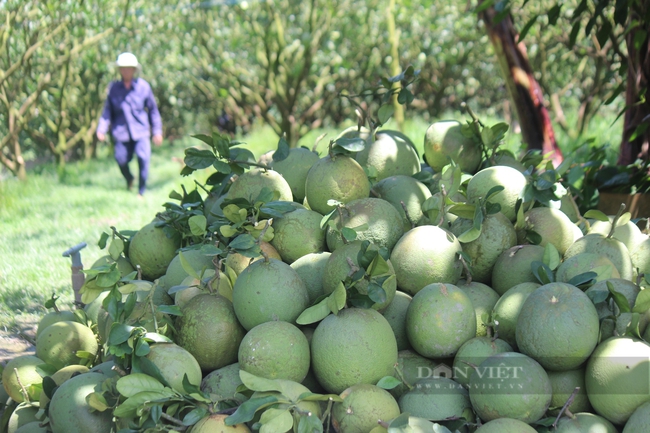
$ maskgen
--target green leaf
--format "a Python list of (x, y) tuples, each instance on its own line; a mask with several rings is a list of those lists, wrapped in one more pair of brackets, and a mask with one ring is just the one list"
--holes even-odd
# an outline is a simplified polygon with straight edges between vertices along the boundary
[(227, 137), (213, 131), (212, 138), (212, 142), (213, 146), (216, 150), (218, 152), (219, 156), (226, 159), (230, 157), (230, 141)]
[(379, 108), (378, 113), (378, 117), (379, 123), (383, 125), (387, 123), (394, 114), (395, 109), (393, 104), (391, 103), (386, 103), (388, 104), (384, 104)]
[(181, 250), (178, 254), (180, 263), (181, 263), (182, 269), (190, 276), (194, 278), (199, 279), (200, 277), (198, 273), (187, 259), (182, 251)]
[(318, 303), (312, 306), (305, 309), (299, 316), (296, 320), (296, 323), (300, 325), (306, 325), (317, 322), (323, 319), (328, 316), (331, 312), (328, 304), (331, 294), (330, 297), (326, 297)]
[(398, 386), (402, 384), (402, 382), (396, 378), (392, 376), (385, 376), (377, 382), (376, 386), (388, 390), (393, 389)]
[(600, 290), (593, 290), (591, 291), (587, 291), (585, 292), (595, 306), (596, 305), (605, 302), (608, 298), (609, 297), (609, 293), (608, 291)]
[(195, 138), (207, 144), (211, 147), (213, 147), (213, 137), (208, 135), (202, 134), (194, 134), (196, 135), (191, 135), (192, 138)]
[(526, 229), (526, 239), (530, 244), (535, 245), (539, 245), (542, 241), (543, 240), (540, 234), (539, 234), (533, 230), (528, 229), (527, 231)]
[(367, 289), (369, 298), (374, 302), (380, 304), (384, 303), (386, 300), (386, 293), (384, 289), (380, 286), (374, 282), (370, 282)]
[(235, 238), (229, 243), (229, 247), (235, 250), (247, 250), (255, 246), (256, 242), (254, 237), (249, 234), (241, 234)]
[(631, 219), (631, 213), (629, 212), (624, 212), (619, 218), (616, 223), (616, 227), (620, 227), (626, 225)]
[(624, 295), (616, 291), (614, 285), (609, 281), (606, 282), (607, 287), (613, 298), (621, 313), (626, 313), (631, 312), (631, 308), (627, 299)]
[(176, 305), (160, 305), (156, 307), (156, 311), (160, 313), (161, 313), (174, 316), (182, 316), (182, 313), (180, 307)]
[(344, 308), (347, 300), (347, 292), (343, 283), (339, 281), (339, 283), (333, 292), (329, 295), (327, 305), (332, 314), (336, 314), (342, 309)]
[(204, 407), (197, 407), (188, 413), (183, 417), (182, 424), (186, 426), (190, 426), (195, 424), (207, 415), (208, 415), (208, 410)]
[(224, 238), (229, 238), (234, 236), (239, 233), (239, 230), (233, 226), (229, 225), (223, 225), (219, 227), (219, 230), (222, 236), (226, 237)]
[(547, 13), (548, 20), (550, 25), (556, 25), (556, 24), (561, 12), (562, 4), (555, 4)]
[(323, 423), (315, 414), (311, 413), (307, 416), (301, 414), (298, 424), (298, 433), (323, 433)]
[(547, 265), (551, 270), (555, 270), (559, 265), (561, 260), (560, 255), (557, 249), (553, 244), (549, 242), (544, 249), (543, 259), (543, 263)]
[(486, 193), (485, 200), (487, 201), (491, 198), (505, 189), (505, 187), (501, 185), (497, 185), (493, 187)]
[(207, 220), (204, 215), (194, 215), (188, 219), (188, 222), (191, 233), (195, 236), (203, 236), (206, 234)]
[(450, 213), (458, 216), (462, 218), (473, 220), (476, 210), (476, 206), (469, 204), (458, 204), (450, 207), (448, 211)]
[(410, 414), (405, 412), (403, 413), (402, 413), (391, 421), (389, 425), (389, 431), (392, 429), (397, 429), (409, 426), (409, 422)]
[(361, 138), (357, 137), (353, 138), (342, 137), (335, 140), (335, 145), (344, 149), (350, 152), (357, 152), (362, 151), (365, 147), (366, 142)]
[(113, 415), (120, 418), (124, 418), (133, 417), (137, 414), (137, 410), (142, 407), (145, 403), (168, 399), (174, 396), (175, 394), (170, 388), (165, 388), (159, 391), (143, 391), (128, 398), (121, 404), (114, 409)]
[(160, 391), (164, 389), (164, 385), (154, 378), (144, 373), (131, 373), (131, 374), (124, 376), (117, 380), (116, 384), (116, 388), (121, 395), (128, 398), (133, 396), (141, 392), (150, 391)]
[(601, 211), (594, 209), (592, 209), (587, 211), (584, 215), (585, 218), (599, 220), (597, 221), (609, 222), (609, 219), (607, 215)]
[(282, 385), (278, 381), (257, 376), (247, 372), (244, 370), (240, 370), (239, 374), (243, 384), (249, 389), (253, 391), (265, 392), (266, 391), (273, 391), (282, 392)]
[(185, 151), (184, 163), (189, 167), (196, 170), (200, 169), (204, 169), (208, 167), (212, 166), (216, 158), (212, 151), (208, 150), (201, 150), (194, 148), (187, 148)]
[(93, 392), (87, 396), (87, 400), (86, 400), (88, 404), (91, 408), (100, 412), (103, 412), (110, 408), (111, 408), (102, 394), (98, 392)]
[(111, 327), (108, 338), (108, 345), (118, 345), (127, 341), (130, 337), (132, 332), (135, 328), (132, 326), (117, 322), (116, 322), (111, 325)]
[(124, 242), (121, 238), (117, 237), (113, 238), (109, 246), (108, 252), (113, 260), (118, 260), (124, 250)]
[(271, 159), (275, 162), (281, 161), (285, 159), (289, 156), (290, 151), (290, 147), (283, 134), (278, 141), (277, 149), (274, 152)]
[(291, 430), (293, 423), (293, 417), (288, 409), (283, 409), (269, 408), (260, 416), (260, 422), (262, 425), (260, 429), (260, 433), (270, 433), (285, 432)]
[(458, 237), (458, 241), (462, 243), (467, 243), (471, 242), (475, 240), (479, 237), (481, 233), (481, 229), (478, 229), (475, 227), (470, 228), (470, 229), (463, 233)]
[(538, 261), (533, 261), (531, 264), (531, 268), (534, 275), (542, 285), (547, 284), (554, 282), (554, 276), (552, 271), (547, 265), (542, 262)]
[(354, 229), (346, 227), (341, 228), (341, 234), (346, 241), (350, 242), (354, 241), (357, 237), (357, 233)]
[(414, 99), (414, 95), (412, 93), (408, 88), (404, 87), (399, 91), (397, 99), (397, 102), (402, 105), (411, 103)]
[(519, 35), (518, 41), (521, 42), (535, 23), (539, 15), (537, 14), (536, 14), (525, 24), (521, 31)]
[(104, 249), (106, 246), (106, 244), (110, 236), (108, 233), (104, 232), (101, 233), (103, 234), (101, 234), (97, 244), (100, 249)]
[(272, 394), (264, 397), (250, 399), (241, 404), (234, 413), (225, 419), (225, 424), (229, 426), (246, 423), (252, 420), (257, 410), (261, 408), (277, 402), (278, 398)]
[(380, 255), (378, 253), (367, 268), (367, 274), (371, 277), (382, 275), (390, 273), (390, 268), (387, 261)]
[(599, 275), (595, 272), (585, 272), (575, 276), (570, 279), (567, 283), (573, 285), (577, 287), (594, 281)]
[(150, 346), (148, 342), (144, 339), (141, 338), (137, 340), (135, 351), (135, 355), (139, 357), (146, 356), (150, 351)]
[(644, 313), (650, 309), (650, 289), (645, 289), (640, 291), (636, 299), (632, 312), (637, 313)]
[(110, 272), (102, 273), (98, 274), (96, 281), (97, 286), (104, 288), (109, 288), (114, 286), (119, 282), (121, 278), (121, 274), (116, 265), (112, 264)]

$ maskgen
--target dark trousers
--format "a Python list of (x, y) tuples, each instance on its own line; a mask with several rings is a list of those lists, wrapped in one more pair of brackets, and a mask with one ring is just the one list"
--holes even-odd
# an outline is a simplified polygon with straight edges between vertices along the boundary
[(151, 151), (150, 139), (148, 137), (137, 140), (123, 141), (115, 141), (114, 150), (115, 158), (122, 174), (130, 185), (134, 178), (129, 169), (129, 163), (135, 154), (137, 158), (139, 170), (139, 193), (143, 194), (145, 190), (148, 176), (149, 166)]

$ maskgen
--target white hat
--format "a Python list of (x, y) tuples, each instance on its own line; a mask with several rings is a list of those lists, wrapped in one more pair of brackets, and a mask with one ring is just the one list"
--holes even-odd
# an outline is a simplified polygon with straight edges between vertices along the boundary
[(140, 66), (136, 57), (133, 53), (125, 52), (119, 55), (115, 64), (119, 67), (132, 67), (139, 68)]

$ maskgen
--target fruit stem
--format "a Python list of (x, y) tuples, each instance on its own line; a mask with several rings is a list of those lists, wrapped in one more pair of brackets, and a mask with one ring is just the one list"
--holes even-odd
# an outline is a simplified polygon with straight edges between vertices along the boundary
[(404, 211), (406, 218), (410, 223), (411, 225), (411, 229), (415, 228), (416, 226), (415, 222), (410, 218), (408, 210), (403, 200), (400, 200), (400, 204)]
[(564, 413), (570, 414), (572, 413), (568, 411), (568, 407), (572, 404), (580, 389), (580, 387), (579, 386), (574, 389), (572, 393), (565, 403), (554, 422), (552, 426), (555, 430), (560, 419)]
[(14, 372), (17, 382), (20, 387), (21, 393), (23, 396), (25, 402), (29, 403), (30, 401), (29, 396), (25, 388), (20, 379), (17, 368), (14, 368)]
[(618, 211), (611, 224), (611, 227), (608, 235), (607, 236), (608, 239), (612, 238), (613, 235), (615, 231), (617, 223), (624, 211), (626, 207), (624, 203), (621, 203), (621, 204)]
[(459, 259), (461, 262), (465, 272), (466, 280), (466, 285), (468, 285), (472, 283), (472, 277), (471, 272), (469, 266), (463, 257), (462, 254), (459, 254)]
[(406, 385), (409, 390), (413, 390), (413, 385), (408, 382), (405, 378), (402, 371), (399, 367), (399, 363), (397, 363), (393, 366), (395, 371), (399, 377), (397, 378), (405, 385)]
[(176, 428), (175, 429), (175, 430), (179, 430), (182, 432), (186, 430), (189, 426), (185, 426), (182, 421), (175, 418), (171, 416), (164, 412), (161, 413), (161, 418), (165, 419), (165, 420), (170, 422), (180, 427)]
[(140, 264), (136, 265), (137, 273), (137, 278), (138, 280), (142, 280), (142, 270)]
[[(156, 333), (159, 333), (159, 329), (157, 320), (156, 315), (155, 307), (153, 302), (153, 298), (152, 294), (154, 293), (150, 293), (148, 297), (149, 299), (149, 303), (152, 314), (153, 319), (154, 329)], [(153, 292), (154, 289), (152, 287), (151, 292)]]
[(479, 124), (482, 128), (484, 126), (482, 122), (478, 119), (471, 108), (467, 103), (463, 101), (461, 104), (461, 109), (465, 109), (468, 113), (474, 122)]
[(271, 218), (266, 221), (265, 226), (261, 231), (259, 236), (256, 242), (260, 245), (260, 250), (265, 262), (269, 263), (269, 257), (267, 253), (262, 249), (261, 248), (261, 243), (264, 236), (267, 230), (271, 225), (273, 221), (273, 218)]

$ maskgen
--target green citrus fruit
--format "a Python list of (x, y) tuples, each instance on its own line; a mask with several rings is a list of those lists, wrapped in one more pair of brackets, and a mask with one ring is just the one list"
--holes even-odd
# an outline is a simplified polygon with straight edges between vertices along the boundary
[(134, 267), (141, 266), (143, 279), (153, 281), (165, 274), (169, 265), (176, 255), (180, 244), (181, 240), (179, 235), (168, 236), (166, 231), (161, 227), (156, 226), (160, 221), (154, 220), (137, 231), (129, 243), (128, 258)]
[(411, 348), (406, 331), (406, 313), (412, 299), (412, 297), (405, 293), (400, 291), (396, 291), (394, 298), (382, 312), (384, 316), (388, 321), (392, 328), (396, 339), (399, 351), (406, 350)]
[(305, 183), (309, 169), (319, 160), (318, 154), (303, 147), (291, 148), (288, 155), (285, 159), (278, 161), (272, 161), (270, 165), (276, 171), (281, 174), (290, 186), (293, 196), (293, 200), (300, 203), (305, 199)]
[(242, 198), (250, 202), (254, 202), (264, 187), (272, 192), (278, 194), (277, 200), (287, 201), (291, 202), (293, 199), (293, 194), (290, 186), (281, 174), (273, 170), (267, 170), (255, 167), (237, 177), (226, 194), (226, 199), (230, 200), (238, 198)]
[(400, 408), (394, 397), (387, 391), (373, 384), (358, 384), (350, 387), (343, 391), (340, 396), (344, 400), (341, 402), (336, 402), (332, 408), (332, 423), (336, 431), (342, 433), (364, 433), (369, 431), (376, 426), (380, 421), (389, 422), (400, 414)]
[(371, 196), (375, 196), (384, 200), (392, 204), (399, 213), (402, 218), (405, 232), (416, 226), (425, 224), (428, 220), (422, 211), (422, 205), (431, 195), (431, 191), (421, 182), (410, 176), (400, 175), (385, 178), (374, 184), (371, 190)]
[(240, 370), (238, 362), (217, 369), (209, 373), (202, 379), (201, 386), (201, 390), (219, 400), (224, 399), (236, 398), (237, 389), (242, 383), (239, 373)]
[(556, 282), (541, 286), (528, 296), (521, 308), (516, 327), (516, 340), (519, 351), (533, 358), (548, 370), (561, 371), (577, 368), (589, 357), (598, 343), (599, 329), (599, 317), (593, 303), (586, 294), (576, 287), (569, 284)]
[(225, 421), (228, 415), (220, 414), (209, 414), (197, 422), (189, 431), (189, 433), (250, 433), (250, 429), (245, 424), (229, 425)]
[(518, 244), (522, 244), (526, 243), (527, 232), (532, 231), (539, 235), (541, 238), (539, 245), (543, 247), (550, 243), (556, 248), (562, 257), (568, 248), (573, 244), (576, 238), (575, 224), (568, 217), (565, 213), (558, 209), (546, 207), (537, 207), (529, 210), (524, 214), (524, 226), (517, 231)]
[(526, 423), (513, 418), (498, 418), (484, 424), (475, 431), (475, 433), (538, 433), (535, 429)]
[(575, 255), (586, 252), (596, 252), (608, 258), (615, 265), (622, 279), (632, 280), (634, 271), (629, 251), (625, 245), (617, 239), (613, 238), (608, 238), (598, 233), (590, 233), (576, 240), (567, 250), (564, 255), (565, 260)]
[(622, 433), (628, 433), (645, 432), (650, 431), (650, 402), (647, 402), (638, 407), (630, 417), (626, 423)]
[(274, 219), (273, 225), (274, 231), (274, 236), (271, 242), (282, 258), (283, 261), (290, 264), (301, 257), (308, 254), (321, 252), (326, 249), (325, 236), (325, 230), (320, 228), (320, 223), (323, 216), (315, 211), (304, 209), (298, 209), (284, 214), (282, 218)]
[(524, 193), (527, 183), (525, 176), (519, 171), (513, 168), (506, 166), (493, 166), (481, 170), (472, 176), (467, 185), (467, 201), (471, 204), (477, 204), (479, 198), (485, 198), (488, 192), (495, 186), (504, 186), (503, 190), (491, 196), (488, 201), (492, 203), (498, 203), (501, 207), (500, 211), (511, 221), (516, 221), (515, 207), (517, 200), (523, 198)]
[[(630, 252), (636, 249), (648, 236), (644, 235), (636, 224), (632, 221), (628, 221), (624, 224), (618, 223), (611, 237), (619, 240), (624, 243)], [(608, 216), (609, 221), (603, 221), (597, 220), (593, 222), (589, 228), (588, 233), (599, 233), (607, 237), (610, 233), (614, 216)]]
[(305, 283), (309, 296), (309, 304), (313, 303), (318, 297), (324, 294), (323, 287), (323, 279), (322, 275), (326, 264), (331, 254), (330, 252), (322, 252), (318, 253), (311, 253), (301, 257), (289, 265), (295, 270)]
[(462, 133), (463, 125), (459, 122), (455, 120), (443, 120), (432, 123), (428, 128), (425, 134), (424, 141), (424, 158), (429, 166), (438, 173), (452, 160), (460, 167), (463, 172), (473, 174), (479, 166), (482, 156), (481, 147), (471, 138)]
[(576, 388), (579, 387), (579, 391), (575, 395), (572, 402), (567, 408), (571, 413), (586, 412), (591, 411), (591, 406), (589, 402), (585, 387), (585, 369), (582, 367), (577, 369), (561, 371), (547, 371), (550, 382), (551, 380), (552, 394), (552, 398), (548, 413), (553, 416), (557, 416), (562, 408), (571, 396)]
[(457, 287), (464, 291), (470, 298), (474, 307), (477, 321), (477, 336), (483, 336), (487, 335), (487, 325), (484, 321), (486, 315), (488, 323), (489, 322), (492, 311), (500, 297), (494, 290), (485, 284), (478, 282), (472, 281), (469, 283), (465, 280), (461, 280), (457, 283)]
[[(59, 386), (64, 382), (74, 376), (85, 373), (89, 371), (88, 367), (80, 365), (71, 365), (62, 368), (50, 376), (53, 381)], [(44, 409), (50, 400), (45, 392), (41, 392), (39, 400), (39, 406)]]
[[(556, 432), (559, 433), (580, 433), (585, 432), (592, 433), (618, 433), (618, 429), (613, 424), (603, 417), (590, 413), (573, 413), (574, 417), (563, 417), (558, 421)], [(638, 430), (639, 433), (646, 430)]]
[(45, 362), (59, 369), (67, 365), (78, 364), (85, 360), (80, 358), (76, 355), (76, 351), (84, 351), (92, 354), (96, 354), (98, 349), (98, 343), (94, 334), (90, 328), (77, 322), (69, 321), (62, 321), (53, 324), (44, 329), (36, 340), (36, 356)]
[(464, 386), (468, 386), (470, 376), (473, 371), (473, 366), (478, 366), (487, 358), (498, 353), (513, 352), (512, 348), (508, 343), (501, 339), (496, 339), (485, 337), (475, 337), (465, 342), (459, 349), (454, 358), (453, 365), (453, 374), (452, 378), (457, 382)]
[(528, 296), (541, 286), (539, 283), (525, 282), (516, 285), (505, 292), (496, 303), (492, 312), (492, 320), (496, 322), (498, 337), (504, 340), (514, 348), (516, 348), (516, 325), (523, 305)]
[(179, 252), (171, 261), (165, 273), (165, 284), (168, 289), (174, 286), (180, 285), (184, 279), (190, 275), (185, 270), (181, 262), (181, 256), (200, 276), (202, 271), (207, 270), (213, 270), (214, 272), (215, 267), (212, 256), (205, 255), (202, 251), (194, 249), (196, 250), (188, 250)]
[(543, 262), (545, 248), (538, 245), (517, 245), (503, 252), (497, 259), (493, 268), (491, 286), (496, 292), (502, 295), (509, 289), (518, 284), (525, 282), (539, 283), (533, 272), (531, 266), (534, 261)]
[(437, 283), (457, 283), (463, 270), (461, 262), (458, 258), (462, 248), (457, 238), (451, 233), (437, 226), (425, 225), (410, 230), (403, 235), (392, 250), (390, 260), (395, 270), (398, 288), (410, 295), (414, 295), (428, 284)]
[(402, 134), (397, 134), (391, 133), (392, 131), (385, 130), (376, 132), (374, 139), (368, 137), (365, 148), (355, 154), (356, 161), (374, 177), (378, 181), (394, 175), (403, 175), (410, 176), (420, 171), (420, 164), (419, 157), (411, 140)]
[[(228, 266), (238, 275), (248, 266), (252, 263), (264, 259), (263, 255), (253, 258), (248, 257), (236, 252), (230, 252), (226, 258), (226, 265)], [(260, 249), (271, 259), (283, 260), (278, 251), (269, 242), (263, 241), (260, 244)]]
[(611, 278), (619, 278), (620, 274), (612, 262), (608, 258), (597, 253), (591, 253), (585, 252), (573, 256), (563, 261), (558, 267), (556, 271), (556, 281), (563, 282), (569, 282), (573, 277), (588, 272), (596, 272), (596, 281), (600, 281)]
[(36, 339), (40, 335), (43, 330), (52, 324), (61, 321), (76, 321), (76, 317), (73, 311), (65, 310), (60, 310), (58, 311), (51, 311), (42, 317), (39, 322), (37, 327), (36, 334)]
[[(183, 385), (183, 379), (186, 374), (189, 382), (189, 383), (199, 387), (202, 379), (202, 373), (200, 365), (191, 353), (185, 349), (173, 343), (157, 343), (150, 346), (150, 352), (145, 356), (159, 371), (162, 377), (167, 381), (171, 388), (178, 392), (185, 393)], [(142, 367), (144, 373), (153, 375), (144, 364)]]
[(415, 351), (423, 356), (431, 358), (440, 358), (454, 355), (465, 342), (476, 336), (476, 318), (474, 308), (471, 300), (464, 291), (451, 284), (436, 283), (425, 286), (414, 296), (408, 308), (406, 316), (406, 327), (409, 340)]
[[(2, 374), (2, 384), (6, 392), (14, 401), (19, 403), (25, 401), (22, 391), (21, 384), (27, 391), (31, 384), (42, 384), (42, 378), (37, 371), (36, 367), (44, 363), (44, 361), (36, 356), (30, 355), (18, 355), (10, 360), (4, 367)], [(39, 400), (40, 390), (30, 395), (28, 390), (29, 400)]]
[(258, 325), (268, 321), (281, 320), (293, 323), (308, 305), (309, 297), (305, 284), (298, 274), (288, 264), (276, 259), (256, 261), (243, 270), (237, 279), (233, 288), (233, 304), (235, 312), (239, 321), (247, 331)]
[[(37, 423), (35, 427), (38, 427), (39, 421), (38, 412), (40, 411), (38, 406), (25, 403), (21, 403), (14, 410), (8, 420), (6, 427), (6, 433), (15, 433), (20, 430), (26, 431), (33, 430), (33, 423)], [(27, 427), (30, 423), (32, 426)]]
[(48, 431), (45, 426), (41, 427), (42, 421), (33, 421), (23, 425), (14, 431), (8, 429), (6, 433), (47, 433)]
[(414, 416), (428, 419), (434, 421), (443, 421), (449, 418), (456, 418), (465, 417), (469, 421), (472, 416), (471, 405), (469, 398), (468, 391), (459, 383), (451, 379), (443, 377), (435, 377), (418, 380), (414, 385), (414, 387), (399, 398), (399, 406), (402, 412), (408, 413)]
[(371, 309), (345, 308), (336, 315), (329, 315), (319, 323), (314, 332), (311, 343), (312, 355), (312, 367), (319, 382), (329, 393), (340, 393), (350, 386), (360, 383), (376, 383), (382, 378), (393, 374), (394, 365), (397, 361), (397, 346), (390, 323), (379, 313)]

